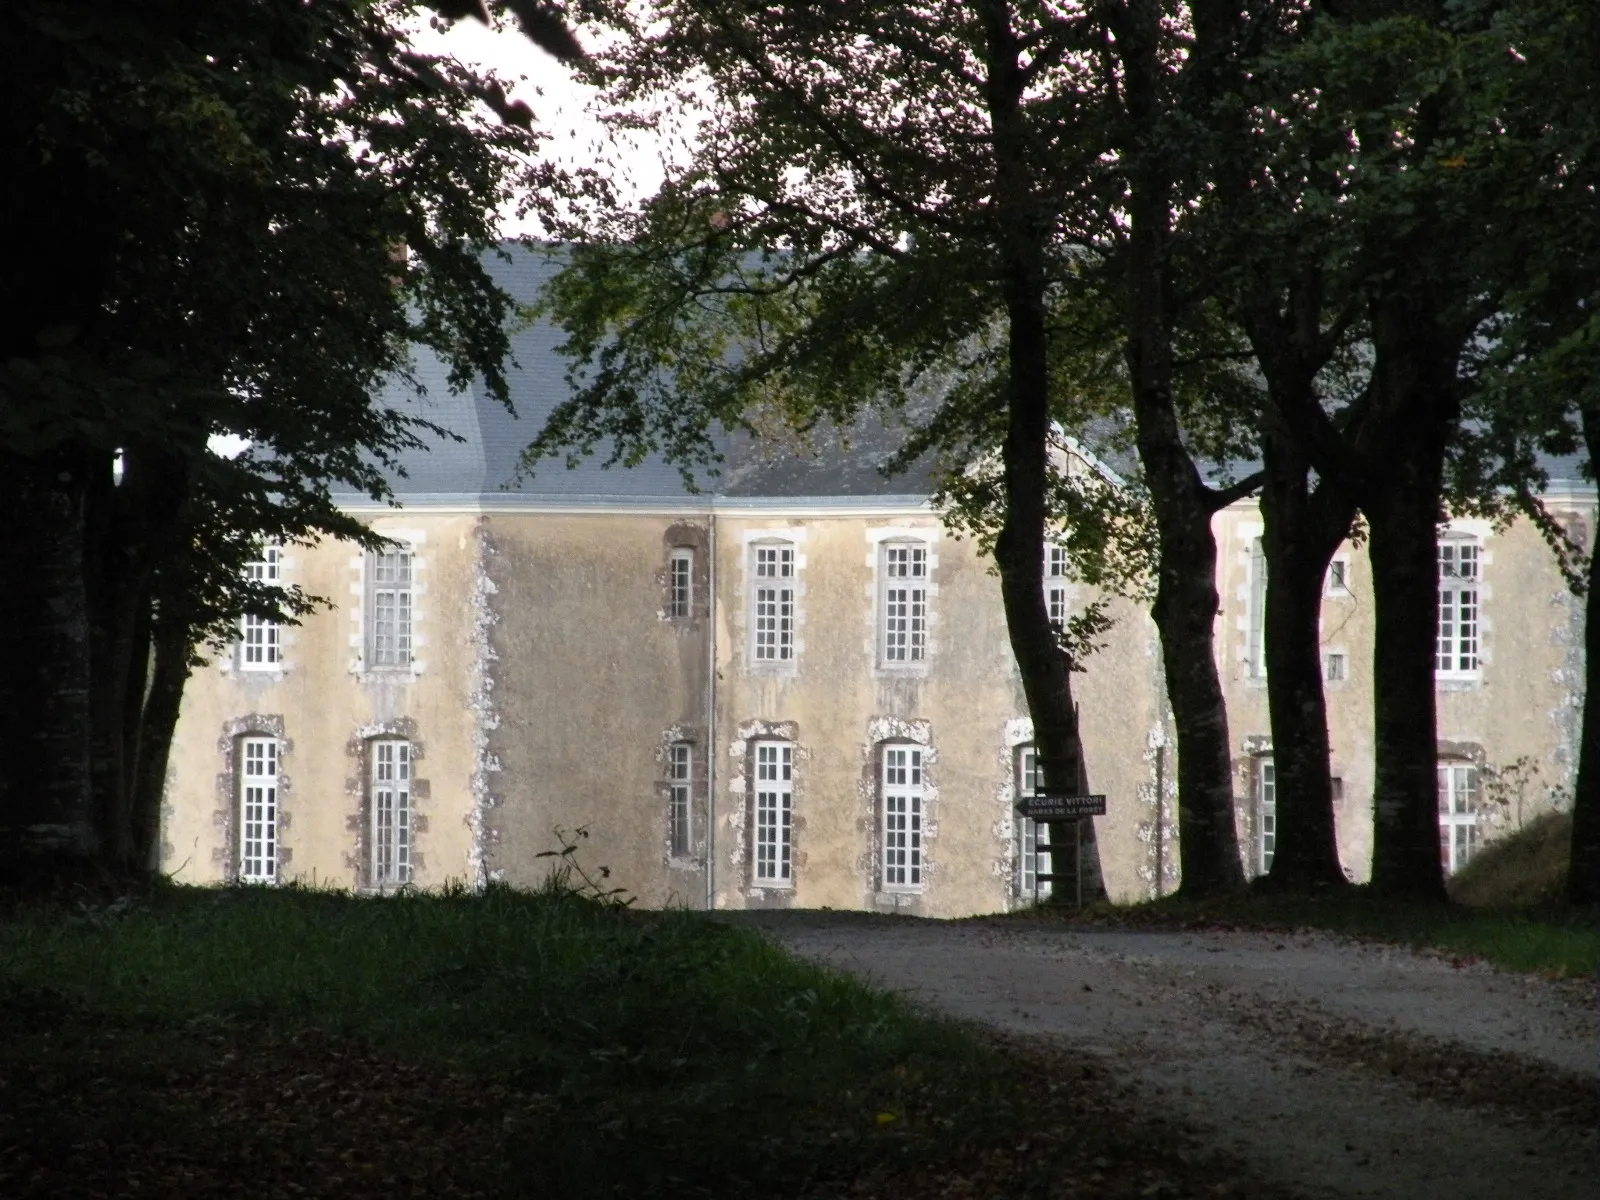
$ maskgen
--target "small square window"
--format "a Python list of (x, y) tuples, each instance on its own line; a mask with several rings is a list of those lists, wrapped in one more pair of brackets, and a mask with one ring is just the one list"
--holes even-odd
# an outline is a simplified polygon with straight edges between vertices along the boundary
[(1347, 676), (1347, 662), (1346, 655), (1342, 652), (1328, 652), (1324, 658), (1324, 675), (1326, 680), (1330, 682), (1337, 682), (1345, 680)]
[(1328, 567), (1325, 588), (1325, 594), (1329, 596), (1349, 595), (1349, 564), (1347, 559), (1334, 559)]

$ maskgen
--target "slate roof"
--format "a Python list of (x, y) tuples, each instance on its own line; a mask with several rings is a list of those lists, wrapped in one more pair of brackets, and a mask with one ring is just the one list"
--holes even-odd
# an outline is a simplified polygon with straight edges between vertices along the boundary
[[(709, 496), (755, 503), (818, 499), (839, 502), (918, 503), (932, 491), (932, 470), (928, 465), (889, 480), (876, 469), (903, 443), (900, 421), (868, 413), (846, 433), (827, 427), (807, 438), (757, 439), (742, 433), (720, 433), (716, 443), (726, 459), (717, 473), (696, 472), (701, 494), (690, 492), (677, 469), (655, 456), (635, 467), (603, 467), (603, 448), (570, 470), (560, 458), (540, 461), (532, 475), (517, 476), (518, 458), (568, 391), (564, 376), (569, 362), (556, 351), (565, 334), (543, 319), (513, 336), (512, 353), (517, 366), (507, 374), (515, 416), (492, 398), (479, 380), (460, 394), (449, 390), (444, 364), (430, 352), (419, 348), (414, 369), (427, 394), (419, 398), (405, 384), (391, 384), (383, 399), (457, 433), (465, 442), (428, 438), (428, 448), (400, 456), (405, 475), (390, 478), (395, 498), (403, 504), (468, 503), (486, 507), (531, 503), (582, 506), (625, 504), (703, 505)], [(520, 302), (531, 302), (557, 268), (543, 253), (510, 245), (511, 262), (492, 256), (487, 265), (495, 280)], [(339, 494), (337, 500), (357, 507), (370, 503), (362, 496)]]
[[(721, 500), (752, 506), (792, 504), (804, 500), (843, 504), (910, 504), (923, 502), (934, 488), (933, 463), (922, 460), (904, 474), (887, 479), (878, 468), (903, 444), (906, 416), (868, 411), (847, 431), (824, 426), (803, 439), (790, 435), (758, 439), (742, 432), (719, 434), (716, 442), (725, 459), (717, 472), (696, 472), (700, 493), (690, 492), (677, 469), (655, 456), (635, 467), (603, 467), (603, 449), (569, 470), (560, 458), (540, 461), (532, 475), (517, 476), (518, 458), (568, 391), (565, 377), (568, 361), (556, 351), (565, 334), (543, 319), (515, 335), (511, 349), (517, 366), (507, 375), (515, 416), (488, 395), (480, 381), (458, 394), (449, 389), (444, 365), (430, 352), (418, 349), (415, 369), (428, 394), (420, 398), (399, 384), (391, 385), (384, 398), (457, 433), (466, 440), (429, 439), (429, 448), (402, 455), (404, 475), (391, 477), (395, 499), (406, 505), (469, 504), (487, 508), (528, 503), (580, 507), (626, 504), (696, 506)], [(518, 302), (531, 303), (557, 267), (544, 253), (508, 244), (509, 262), (492, 255), (487, 263), (492, 275)], [(1138, 475), (1139, 465), (1116, 420), (1089, 432), (1088, 448), (1124, 479)], [(1582, 455), (1543, 460), (1553, 490), (1591, 490), (1595, 485), (1581, 474)], [(1202, 473), (1214, 483), (1237, 478), (1254, 468), (1248, 463), (1203, 465)], [(367, 497), (351, 493), (334, 497), (351, 508), (368, 506)]]

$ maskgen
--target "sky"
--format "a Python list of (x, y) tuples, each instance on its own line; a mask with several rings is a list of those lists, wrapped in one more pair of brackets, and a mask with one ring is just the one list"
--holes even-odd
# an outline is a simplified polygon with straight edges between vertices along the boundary
[[(568, 68), (541, 50), (512, 27), (496, 30), (473, 20), (460, 20), (441, 33), (425, 24), (416, 30), (414, 44), (423, 52), (451, 56), (468, 65), (491, 68), (505, 81), (513, 98), (526, 102), (535, 115), (536, 127), (551, 135), (545, 146), (546, 156), (566, 166), (589, 165), (608, 151), (610, 135), (588, 110), (595, 96), (594, 89), (578, 82)], [(629, 197), (653, 194), (665, 175), (660, 161), (661, 143), (641, 133), (615, 151), (632, 184), (623, 193)], [(502, 232), (509, 234), (538, 234), (542, 231), (533, 222), (520, 222), (508, 216)]]
[[(452, 56), (466, 64), (490, 68), (504, 79), (513, 98), (523, 100), (534, 111), (538, 127), (550, 134), (546, 154), (567, 165), (577, 166), (592, 162), (604, 150), (610, 135), (587, 110), (595, 91), (575, 80), (571, 71), (513, 29), (495, 30), (468, 19), (441, 32), (423, 24), (415, 33), (415, 46), (423, 52)], [(618, 155), (632, 181), (631, 195), (646, 195), (655, 191), (664, 176), (658, 145), (641, 134), (632, 145), (620, 148)], [(231, 458), (244, 450), (250, 443), (233, 435), (217, 435), (209, 441), (213, 451)], [(508, 235), (542, 233), (536, 224), (505, 215), (502, 232)]]

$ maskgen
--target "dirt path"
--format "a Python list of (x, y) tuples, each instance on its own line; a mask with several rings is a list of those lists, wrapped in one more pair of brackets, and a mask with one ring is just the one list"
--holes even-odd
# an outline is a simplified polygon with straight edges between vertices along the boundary
[(907, 993), (929, 1007), (1015, 1033), (1055, 1037), (1096, 1056), (1148, 1098), (1153, 1108), (1194, 1128), (1205, 1143), (1243, 1159), (1269, 1178), (1314, 1197), (1449, 1198), (1453, 1200), (1593, 1200), (1600, 1195), (1600, 1053), (1594, 988), (1502, 973), (1486, 967), (1318, 934), (1135, 931), (1033, 926), (1007, 921), (951, 923), (804, 912), (727, 914), (734, 921), (762, 928), (794, 951)]

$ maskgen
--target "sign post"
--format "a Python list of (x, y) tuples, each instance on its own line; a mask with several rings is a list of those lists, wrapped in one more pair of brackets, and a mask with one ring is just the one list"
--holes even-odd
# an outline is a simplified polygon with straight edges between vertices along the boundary
[[(1024, 797), (1016, 804), (1016, 810), (1021, 816), (1048, 823), (1052, 829), (1051, 846), (1053, 865), (1056, 846), (1054, 830), (1067, 821), (1071, 820), (1074, 830), (1075, 867), (1074, 874), (1077, 907), (1082, 907), (1082, 829), (1084, 819), (1106, 814), (1106, 796), (1102, 794), (1077, 794), (1076, 788), (1039, 786), (1033, 796)], [(1038, 880), (1053, 880), (1058, 877), (1055, 872), (1035, 875)]]

